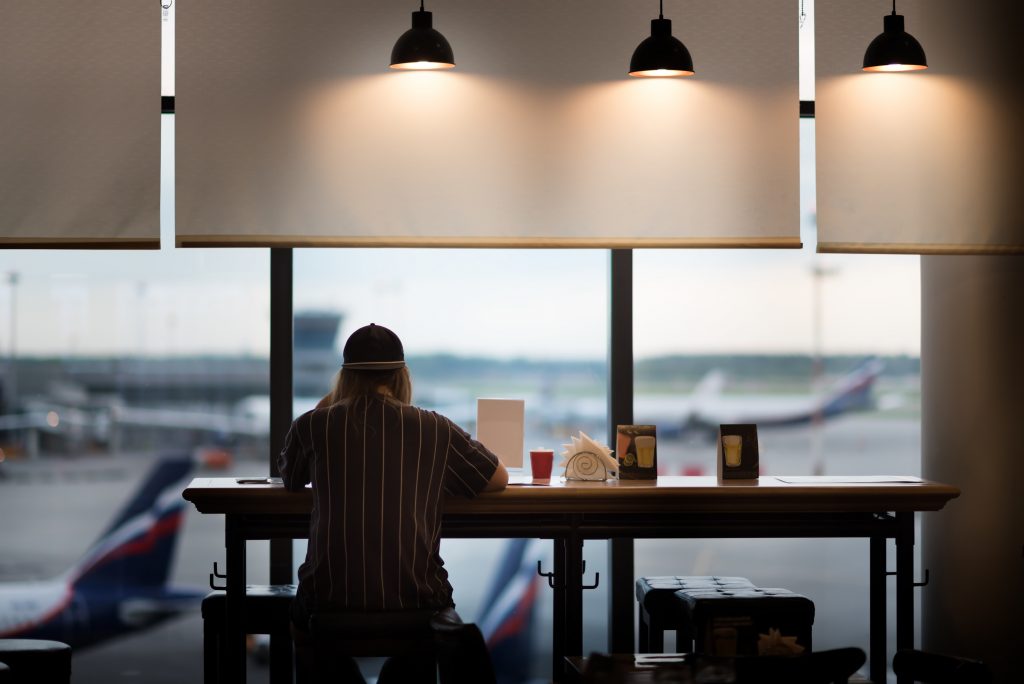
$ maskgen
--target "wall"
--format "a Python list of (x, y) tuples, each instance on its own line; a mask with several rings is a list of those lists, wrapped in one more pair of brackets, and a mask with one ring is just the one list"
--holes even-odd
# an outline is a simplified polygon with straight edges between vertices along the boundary
[(922, 590), (922, 645), (925, 650), (978, 658), (991, 664), (999, 682), (1024, 682), (1024, 667), (1017, 652), (1024, 636), (1024, 442), (1024, 320), (1021, 303), (1024, 296), (1024, 257), (924, 256), (922, 263), (922, 355), (923, 433), (922, 474), (926, 478), (959, 486), (963, 493), (941, 512), (923, 514), (923, 567), (930, 570), (931, 583)]

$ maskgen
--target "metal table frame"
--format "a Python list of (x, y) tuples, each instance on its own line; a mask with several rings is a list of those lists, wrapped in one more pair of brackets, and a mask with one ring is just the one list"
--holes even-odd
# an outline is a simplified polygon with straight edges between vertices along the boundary
[[(449, 538), (531, 538), (552, 539), (554, 547), (553, 598), (554, 608), (552, 676), (556, 681), (563, 679), (564, 656), (581, 656), (583, 616), (583, 545), (586, 540), (665, 538), (865, 538), (869, 540), (869, 668), (872, 681), (885, 681), (887, 668), (886, 643), (887, 575), (896, 575), (896, 649), (914, 647), (914, 510), (936, 510), (960, 492), (950, 486), (925, 483), (941, 490), (933, 502), (910, 504), (911, 510), (886, 511), (846, 510), (839, 491), (835, 511), (810, 509), (776, 512), (743, 504), (740, 510), (676, 510), (655, 513), (648, 508), (630, 513), (621, 507), (606, 511), (595, 510), (595, 505), (583, 506), (585, 513), (564, 504), (534, 511), (527, 505), (509, 505), (509, 499), (490, 499), (502, 506), (475, 506), (472, 501), (452, 502), (444, 514), (442, 536)], [(201, 512), (225, 515), (227, 613), (225, 623), (223, 662), (229, 681), (244, 681), (245, 652), (242, 628), (246, 575), (245, 548), (248, 540), (305, 538), (308, 534), (308, 513), (297, 512), (297, 496), (283, 491), (269, 493), (270, 498), (287, 497), (287, 507), (279, 511), (267, 506), (267, 488), (247, 506), (236, 492), (228, 505), (218, 506), (209, 491), (204, 499), (189, 494), (196, 489), (195, 482), (184, 494)], [(890, 573), (886, 566), (887, 539), (896, 540), (896, 569)], [(273, 681), (290, 681), (290, 672), (279, 664), (272, 671)]]

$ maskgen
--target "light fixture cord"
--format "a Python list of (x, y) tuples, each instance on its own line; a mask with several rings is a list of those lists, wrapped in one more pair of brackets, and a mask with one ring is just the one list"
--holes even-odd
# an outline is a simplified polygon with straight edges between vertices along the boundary
[(659, 19), (663, 19), (663, 0), (659, 0)]
[(893, 4), (892, 15), (896, 15), (896, 0), (893, 0)]
[(421, 5), (420, 10), (421, 12), (424, 11), (424, 0), (421, 0)]

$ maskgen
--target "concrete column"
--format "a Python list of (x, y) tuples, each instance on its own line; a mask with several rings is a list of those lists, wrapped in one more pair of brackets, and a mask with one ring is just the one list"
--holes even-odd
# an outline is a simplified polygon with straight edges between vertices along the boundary
[(923, 514), (922, 553), (924, 567), (930, 569), (931, 581), (922, 591), (922, 647), (926, 650), (981, 659), (992, 666), (998, 682), (1024, 682), (1024, 505), (1024, 256), (934, 256), (922, 258), (922, 476), (960, 487), (963, 493), (941, 512)]

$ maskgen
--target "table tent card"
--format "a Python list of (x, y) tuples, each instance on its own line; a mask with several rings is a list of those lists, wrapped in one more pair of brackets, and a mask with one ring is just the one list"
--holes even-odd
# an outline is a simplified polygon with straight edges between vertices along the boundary
[(652, 425), (618, 425), (617, 430), (617, 454), (621, 479), (648, 479), (655, 480), (657, 476), (657, 450), (656, 427)]
[(759, 476), (759, 453), (757, 433), (757, 428), (755, 424), (722, 424), (719, 428), (717, 444), (717, 476), (719, 481), (732, 480), (756, 480)]
[(508, 468), (523, 468), (525, 402), (521, 399), (486, 399), (482, 398), (477, 400), (477, 439), (500, 458), (501, 462)]

